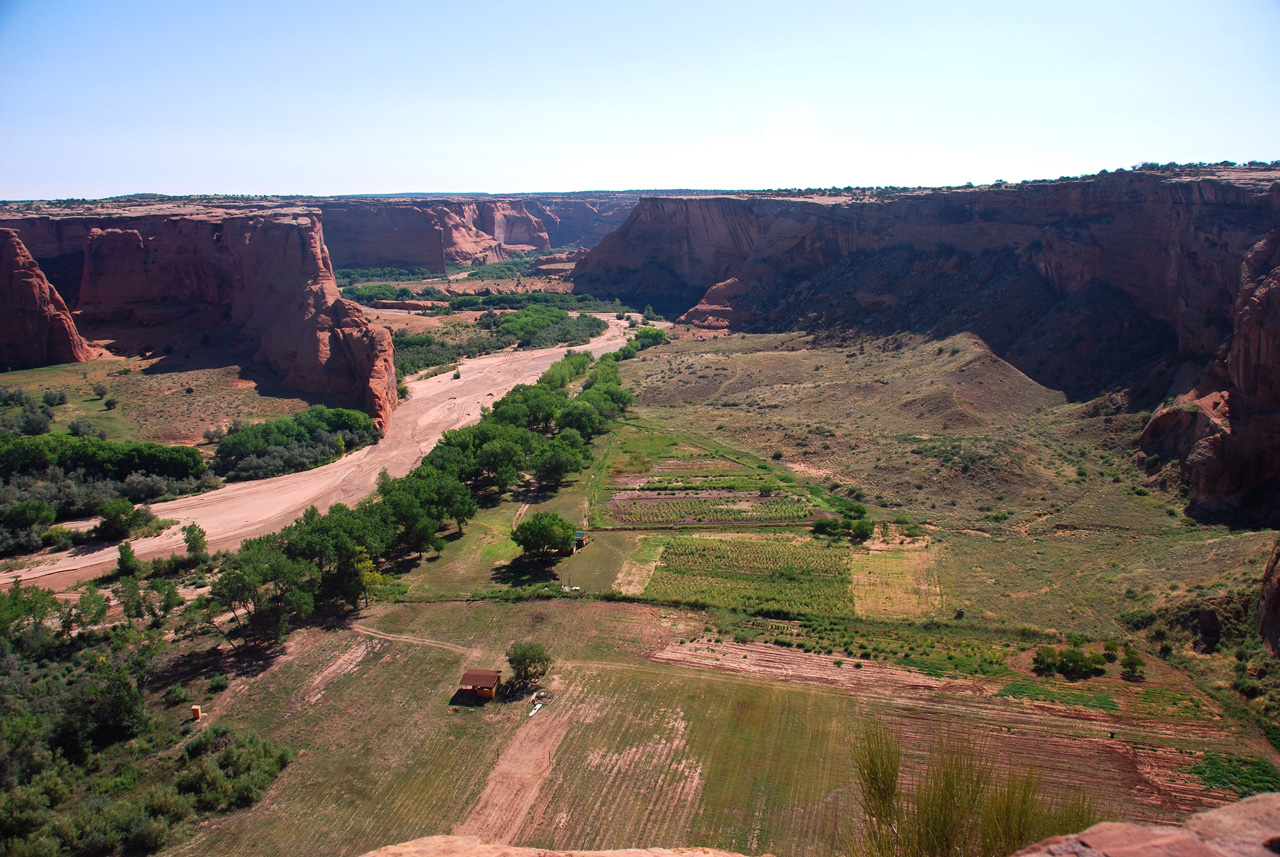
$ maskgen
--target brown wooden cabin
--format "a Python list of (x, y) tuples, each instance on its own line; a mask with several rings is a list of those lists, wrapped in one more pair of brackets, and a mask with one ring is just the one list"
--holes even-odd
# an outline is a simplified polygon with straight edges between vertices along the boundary
[(460, 684), (461, 689), (474, 691), (477, 697), (487, 699), (493, 699), (501, 683), (500, 671), (472, 669), (464, 672)]

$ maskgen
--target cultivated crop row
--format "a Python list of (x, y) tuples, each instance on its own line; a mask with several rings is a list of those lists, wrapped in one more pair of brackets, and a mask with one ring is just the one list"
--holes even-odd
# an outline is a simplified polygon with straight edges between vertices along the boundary
[(795, 497), (760, 498), (749, 495), (740, 495), (732, 497), (715, 499), (677, 498), (616, 501), (613, 505), (613, 516), (618, 523), (628, 524), (757, 521), (787, 521), (808, 518), (812, 513), (811, 505)]
[(645, 594), (657, 599), (731, 609), (764, 616), (797, 617), (816, 614), (852, 616), (854, 612), (854, 599), (850, 589), (849, 557), (845, 551), (814, 544), (794, 544), (781, 540), (718, 540), (679, 538), (673, 540), (663, 553), (663, 564), (657, 568)]

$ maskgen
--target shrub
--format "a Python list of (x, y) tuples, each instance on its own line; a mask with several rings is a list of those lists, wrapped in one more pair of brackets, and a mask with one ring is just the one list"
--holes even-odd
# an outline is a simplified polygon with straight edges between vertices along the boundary
[(115, 398), (108, 398), (103, 402), (105, 410), (111, 410), (115, 409), (118, 405), (118, 400)]
[(210, 693), (216, 693), (224, 691), (229, 687), (229, 678), (224, 674), (216, 674), (208, 680), (207, 688)]
[(1046, 645), (1038, 648), (1033, 656), (1032, 665), (1033, 671), (1042, 676), (1052, 675), (1058, 671), (1060, 660), (1059, 651), (1051, 646)]
[(171, 686), (166, 690), (165, 696), (165, 700), (168, 705), (178, 705), (192, 702), (195, 696), (186, 688), (182, 684), (178, 683)]
[(1102, 674), (1105, 664), (1105, 660), (1102, 655), (1083, 651), (1077, 648), (1073, 647), (1060, 653), (1058, 671), (1065, 677), (1072, 680), (1083, 679)]
[(1120, 661), (1122, 678), (1128, 681), (1136, 682), (1144, 679), (1146, 663), (1147, 662), (1135, 653), (1130, 652)]
[(60, 390), (46, 389), (42, 396), (43, 403), (51, 407), (66, 404), (67, 400), (66, 393)]
[(107, 395), (109, 391), (107, 385), (102, 382), (98, 382), (93, 385), (92, 390), (95, 396), (96, 396), (100, 399), (104, 399)]

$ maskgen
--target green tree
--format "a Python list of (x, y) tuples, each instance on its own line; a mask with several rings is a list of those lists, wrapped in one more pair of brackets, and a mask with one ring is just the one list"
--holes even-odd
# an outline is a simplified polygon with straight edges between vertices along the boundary
[(566, 552), (572, 549), (575, 529), (572, 524), (557, 514), (548, 512), (538, 512), (524, 519), (512, 534), (512, 538), (525, 554), (534, 553), (544, 555), (555, 552)]
[(124, 541), (118, 547), (118, 558), (117, 569), (119, 574), (132, 576), (138, 574), (141, 569), (141, 562), (138, 560), (130, 542)]
[(1042, 676), (1048, 676), (1057, 672), (1061, 659), (1058, 651), (1054, 647), (1046, 645), (1038, 648), (1033, 656), (1032, 665), (1033, 671)]
[(481, 447), (477, 459), (482, 469), (492, 480), (500, 493), (504, 493), (519, 479), (519, 471), (526, 465), (527, 459), (524, 449), (512, 441), (497, 438), (486, 443)]
[(511, 644), (507, 651), (506, 656), (513, 673), (513, 681), (518, 684), (535, 683), (548, 672), (553, 662), (550, 656), (541, 644), (528, 642), (519, 642)]
[(189, 558), (201, 562), (207, 558), (207, 540), (205, 531), (197, 524), (193, 523), (183, 527), (181, 531)]
[(550, 444), (532, 460), (533, 470), (540, 483), (552, 487), (558, 487), (565, 477), (582, 469), (583, 463), (580, 453), (567, 444), (560, 443), (557, 439)]
[(95, 537), (107, 540), (114, 540), (123, 538), (128, 535), (130, 527), (130, 518), (134, 508), (132, 504), (127, 499), (119, 498), (102, 503), (97, 510), (101, 519), (92, 532)]
[(859, 541), (864, 541), (874, 535), (875, 523), (871, 518), (863, 517), (853, 522), (851, 532), (853, 538)]
[(575, 400), (562, 409), (556, 418), (556, 425), (561, 429), (574, 429), (585, 439), (589, 439), (602, 432), (607, 422), (597, 409), (587, 402)]

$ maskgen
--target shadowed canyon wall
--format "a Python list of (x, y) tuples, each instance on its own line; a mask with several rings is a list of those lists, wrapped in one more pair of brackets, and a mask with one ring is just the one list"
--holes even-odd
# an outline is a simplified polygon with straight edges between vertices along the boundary
[(258, 344), (257, 358), (284, 376), (285, 386), (305, 391), (358, 395), (379, 426), (384, 427), (397, 401), (391, 337), (384, 329), (370, 326), (358, 306), (339, 297), (317, 213), (300, 207), (253, 211), (191, 208), (112, 216), (12, 218), (0, 222), (49, 257), (58, 260), (78, 255), (84, 260), (76, 289), (75, 314), (85, 321), (101, 318), (117, 321), (175, 318), (209, 307), (225, 307), (233, 324)]
[(965, 329), (977, 333), (996, 352), (1040, 382), (1080, 399), (1143, 380), (1176, 378), (1171, 402), (1157, 410), (1141, 439), (1144, 451), (1180, 457), (1187, 469), (1193, 502), (1208, 506), (1266, 502), (1257, 492), (1280, 481), (1280, 310), (1275, 292), (1280, 234), (1280, 172), (1242, 168), (1207, 175), (1123, 171), (1086, 178), (980, 188), (871, 194), (855, 199), (802, 199), (749, 196), (643, 198), (622, 226), (600, 242), (574, 270), (575, 290), (653, 306), (707, 328), (851, 330), (883, 335), (905, 329), (942, 337)]
[(526, 198), (358, 198), (317, 201), (324, 223), (326, 240), (335, 268), (399, 267), (408, 269), (421, 268), (444, 274), (446, 263), (468, 266), (506, 260), (512, 251), (546, 251), (553, 247), (592, 246), (606, 234), (621, 225), (639, 197), (633, 194), (603, 194), (596, 196), (562, 195), (539, 195)]

